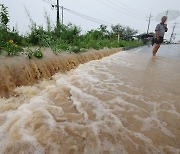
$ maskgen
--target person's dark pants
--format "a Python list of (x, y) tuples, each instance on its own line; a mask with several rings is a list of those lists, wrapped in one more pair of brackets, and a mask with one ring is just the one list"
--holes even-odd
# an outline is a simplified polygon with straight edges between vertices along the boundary
[(156, 37), (154, 40), (154, 43), (159, 44), (163, 43), (163, 37), (160, 37), (158, 41)]
[(153, 37), (151, 43), (152, 43), (152, 47), (153, 46), (155, 42), (154, 43), (155, 39)]

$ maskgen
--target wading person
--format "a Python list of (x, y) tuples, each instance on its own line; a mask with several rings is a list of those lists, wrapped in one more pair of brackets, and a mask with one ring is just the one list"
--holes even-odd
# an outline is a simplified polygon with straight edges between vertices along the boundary
[(165, 16), (163, 16), (161, 22), (162, 23), (160, 23), (156, 26), (155, 33), (154, 45), (153, 52), (153, 56), (155, 56), (159, 48), (161, 43), (163, 43), (163, 40), (165, 32), (167, 32), (168, 29), (166, 24), (164, 23), (167, 21), (167, 17)]

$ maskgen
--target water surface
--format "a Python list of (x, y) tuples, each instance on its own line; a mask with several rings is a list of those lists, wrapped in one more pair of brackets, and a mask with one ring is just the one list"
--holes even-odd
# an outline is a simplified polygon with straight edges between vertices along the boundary
[(100, 60), (95, 60), (79, 66), (78, 68), (64, 74), (60, 73), (55, 74), (52, 80), (45, 80), (35, 85), (29, 86), (19, 87), (15, 89), (19, 96), (6, 99), (0, 98), (0, 153), (62, 153), (83, 153), (87, 154), (128, 153), (179, 153), (180, 151), (180, 54), (179, 45), (172, 45), (170, 46), (162, 46), (156, 58), (151, 56), (152, 47), (144, 47), (118, 53)]

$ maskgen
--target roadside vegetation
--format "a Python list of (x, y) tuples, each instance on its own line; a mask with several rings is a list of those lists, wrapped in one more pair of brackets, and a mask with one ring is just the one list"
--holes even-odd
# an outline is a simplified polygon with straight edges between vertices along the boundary
[[(112, 25), (110, 31), (106, 26), (102, 25), (97, 29), (90, 30), (85, 33), (82, 33), (82, 29), (79, 27), (70, 23), (66, 25), (61, 24), (57, 27), (52, 25), (50, 21), (50, 18), (45, 11), (46, 27), (36, 25), (36, 24), (31, 18), (29, 13), (27, 12), (30, 22), (30, 28), (29, 33), (25, 36), (20, 35), (20, 34), (16, 28), (10, 29), (8, 25), (10, 19), (7, 7), (0, 5), (0, 53), (7, 53), (7, 55), (17, 55), (21, 52), (24, 52), (30, 59), (34, 56), (38, 58), (42, 58), (43, 54), (41, 50), (42, 47), (47, 47), (51, 48), (54, 53), (66, 51), (70, 51), (76, 53), (85, 51), (89, 49), (93, 49), (112, 48), (132, 46), (137, 46), (142, 44), (142, 42), (137, 40), (133, 40), (132, 37), (133, 35), (137, 34), (137, 31), (129, 27), (125, 27), (119, 24), (117, 25)], [(117, 39), (119, 33), (119, 40)]]

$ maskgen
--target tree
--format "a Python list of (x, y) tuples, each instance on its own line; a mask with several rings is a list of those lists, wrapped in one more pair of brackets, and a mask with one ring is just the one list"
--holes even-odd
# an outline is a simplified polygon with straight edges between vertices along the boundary
[(80, 36), (81, 31), (82, 31), (80, 27), (77, 26), (70, 23), (66, 26), (66, 25), (61, 26), (61, 30), (62, 30), (60, 34), (62, 35), (60, 35), (61, 39), (65, 40), (69, 43), (73, 43), (75, 40), (76, 39)]
[(112, 32), (116, 35), (118, 35), (119, 33), (120, 37), (120, 38), (124, 38), (124, 33), (125, 29), (122, 25), (118, 24), (117, 25), (113, 25), (111, 26)]
[(6, 7), (2, 4), (0, 4), (0, 24), (1, 28), (3, 28), (7, 29), (9, 27), (7, 25), (9, 21), (9, 14), (7, 8), (8, 7)]
[(133, 29), (128, 26), (126, 27), (125, 28), (125, 32), (124, 30), (125, 34), (124, 35), (125, 39), (129, 39), (130, 38), (134, 35), (138, 33), (138, 31)]
[(100, 30), (102, 37), (103, 38), (110, 36), (109, 35), (109, 31), (107, 30), (107, 26), (103, 25), (99, 25), (101, 26), (97, 29)]
[(113, 32), (114, 36), (117, 36), (119, 33), (120, 39), (122, 39), (127, 40), (133, 36), (133, 35), (137, 34), (138, 31), (131, 28), (127, 26), (128, 27), (125, 27), (119, 24), (111, 26), (112, 30), (112, 34)]

